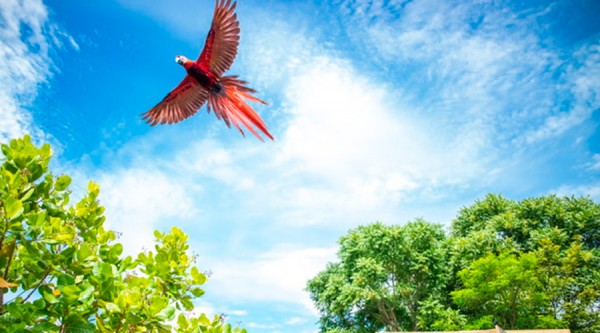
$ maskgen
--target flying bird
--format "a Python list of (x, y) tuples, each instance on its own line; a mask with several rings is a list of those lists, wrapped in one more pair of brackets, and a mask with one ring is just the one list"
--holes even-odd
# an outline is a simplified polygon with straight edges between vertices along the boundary
[(193, 61), (181, 55), (175, 58), (176, 62), (184, 67), (187, 73), (184, 79), (155, 106), (141, 116), (151, 127), (160, 124), (171, 124), (179, 122), (193, 115), (207, 102), (208, 112), (213, 111), (218, 119), (222, 119), (230, 128), (232, 124), (244, 135), (243, 126), (263, 142), (258, 130), (273, 141), (274, 139), (261, 118), (246, 101), (268, 104), (253, 95), (257, 91), (247, 86), (247, 82), (238, 79), (238, 76), (222, 76), (230, 67), (236, 57), (240, 31), (239, 24), (235, 11), (236, 3), (229, 0), (217, 0), (211, 26), (204, 47), (197, 60)]

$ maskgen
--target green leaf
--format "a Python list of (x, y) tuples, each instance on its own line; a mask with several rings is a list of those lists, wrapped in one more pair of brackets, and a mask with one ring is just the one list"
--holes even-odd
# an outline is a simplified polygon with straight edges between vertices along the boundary
[(180, 329), (186, 329), (190, 326), (187, 318), (184, 314), (180, 313), (178, 316), (177, 320), (177, 324)]
[(60, 175), (56, 180), (55, 185), (55, 189), (58, 191), (63, 191), (66, 189), (67, 189), (71, 182), (71, 178), (67, 175)]
[(57, 280), (57, 284), (60, 288), (61, 287), (69, 285), (73, 285), (75, 282), (75, 278), (70, 275), (66, 274), (62, 274), (58, 276)]
[(92, 285), (88, 285), (85, 289), (81, 291), (79, 295), (78, 300), (83, 303), (87, 303), (91, 298), (92, 297), (95, 290), (95, 289)]
[(67, 285), (62, 288), (60, 288), (60, 290), (65, 297), (70, 301), (74, 301), (78, 299), (81, 292), (81, 290), (78, 286), (72, 285)]
[(164, 321), (168, 321), (173, 319), (175, 315), (176, 309), (176, 307), (172, 305), (169, 305), (157, 314), (157, 316), (160, 320)]
[(90, 245), (85, 243), (80, 246), (76, 253), (76, 257), (78, 261), (84, 261), (92, 255), (92, 253)]
[(79, 314), (70, 314), (65, 318), (64, 323), (65, 331), (69, 333), (95, 333), (95, 325), (91, 323)]
[(33, 302), (33, 303), (35, 307), (39, 310), (41, 310), (45, 308), (46, 306), (46, 301), (45, 303), (44, 299), (38, 299)]
[(105, 302), (104, 308), (108, 311), (112, 313), (120, 313), (121, 311), (120, 307), (116, 304), (111, 302), (107, 302), (106, 304)]
[(27, 201), (31, 196), (34, 192), (35, 191), (35, 187), (32, 187), (26, 191), (21, 197), (20, 199), (23, 201)]
[(55, 216), (61, 213), (59, 206), (52, 202), (51, 202), (46, 201), (42, 203), (42, 208), (46, 210), (51, 216)]
[(122, 254), (123, 250), (123, 245), (119, 243), (117, 243), (110, 248), (109, 253), (109, 257), (117, 259)]
[(191, 311), (194, 307), (193, 302), (192, 304), (191, 300), (189, 296), (183, 296), (180, 300), (182, 304), (186, 310)]
[(131, 290), (125, 295), (124, 300), (125, 301), (127, 305), (131, 306), (132, 305), (137, 305), (139, 304), (141, 299), (142, 299), (142, 295), (139, 290)]
[(58, 300), (51, 290), (43, 290), (45, 291), (40, 290), (40, 291), (42, 294), (42, 296), (48, 303), (53, 304), (58, 302)]
[(200, 285), (204, 284), (207, 280), (207, 279), (206, 275), (200, 272), (196, 266), (193, 266), (190, 272), (194, 283), (195, 284)]
[(191, 292), (195, 297), (201, 297), (205, 293), (203, 289), (199, 288), (193, 288), (192, 287)]
[(103, 279), (111, 279), (117, 276), (118, 272), (113, 264), (108, 263), (104, 262), (100, 262), (95, 265), (93, 269), (93, 274)]
[(4, 207), (6, 216), (9, 220), (13, 220), (18, 218), (19, 217), (20, 217), (24, 210), (23, 205), (21, 201), (13, 197), (9, 197), (5, 200)]
[(155, 295), (157, 294), (151, 296), (150, 301), (150, 314), (153, 315), (158, 313), (164, 310), (164, 309), (168, 307), (169, 303), (169, 299), (166, 297), (159, 295)]
[(204, 326), (208, 326), (211, 325), (211, 322), (209, 318), (203, 313), (197, 318), (199, 319), (199, 323)]

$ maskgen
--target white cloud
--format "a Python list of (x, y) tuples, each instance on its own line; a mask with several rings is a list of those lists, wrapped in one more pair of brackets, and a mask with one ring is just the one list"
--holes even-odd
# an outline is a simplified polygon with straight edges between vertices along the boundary
[[(386, 217), (391, 215), (399, 202), (410, 197), (410, 192), (431, 197), (437, 187), (465, 185), (476, 179), (481, 183), (494, 179), (490, 162), (497, 162), (495, 153), (489, 151), (489, 145), (463, 133), (445, 133), (444, 125), (428, 119), (417, 109), (404, 101), (402, 89), (392, 92), (389, 85), (374, 81), (353, 67), (351, 62), (324, 53), (306, 58), (301, 66), (304, 70), (289, 72), (285, 87), (284, 106), (279, 111), (285, 114), (287, 127), (277, 140), (277, 152), (269, 166), (273, 171), (254, 182), (264, 184), (263, 200), (285, 211), (285, 222), (297, 224), (324, 223), (343, 220), (351, 225), (369, 220), (368, 216), (374, 212)], [(274, 59), (257, 55), (254, 63), (259, 69), (267, 65), (263, 61), (274, 64)], [(480, 130), (468, 123), (462, 129), (472, 134)], [(310, 49), (309, 43), (303, 46)]]
[(98, 176), (97, 181), (101, 186), (100, 201), (106, 207), (105, 214), (107, 218), (106, 227), (122, 233), (122, 241), (126, 254), (131, 255), (137, 254), (144, 248), (149, 250), (153, 248), (154, 240), (153, 231), (159, 229), (158, 222), (174, 218), (187, 218), (195, 214), (194, 204), (188, 192), (189, 188), (182, 183), (163, 172), (155, 170), (138, 168), (120, 169), (113, 173), (105, 173)]
[(368, 171), (369, 165), (378, 164), (386, 164), (395, 157), (390, 154), (398, 151), (411, 157), (418, 153), (411, 144), (419, 146), (423, 140), (409, 119), (403, 119), (402, 114), (406, 113), (400, 104), (395, 115), (391, 111), (385, 100), (386, 94), (383, 86), (372, 85), (368, 79), (353, 71), (350, 66), (343, 64), (337, 59), (322, 57), (306, 64), (307, 70), (292, 78), (286, 90), (286, 99), (291, 104), (287, 110), (291, 115), (289, 125), (281, 139), (283, 146), (281, 160), (299, 162), (305, 173), (323, 173), (339, 180), (355, 175), (356, 168)]
[(254, 150), (244, 151), (240, 149), (232, 150), (211, 139), (194, 142), (184, 149), (178, 152), (175, 158), (174, 164), (179, 166), (180, 169), (186, 170), (186, 173), (195, 175), (197, 177), (208, 177), (239, 190), (247, 190), (251, 189), (255, 186), (255, 182), (240, 165), (239, 162), (248, 156), (256, 153)]
[(573, 63), (569, 65), (564, 75), (565, 81), (565, 88), (570, 92), (572, 101), (569, 109), (554, 113), (545, 119), (544, 123), (532, 133), (528, 134), (527, 139), (528, 143), (534, 143), (541, 140), (558, 136), (573, 128), (577, 127), (591, 118), (592, 112), (600, 107), (600, 81), (596, 78), (600, 77), (600, 39), (595, 44), (589, 45), (585, 45), (575, 52)]
[(600, 154), (594, 154), (591, 159), (591, 160), (587, 166), (588, 169), (592, 171), (600, 171)]
[(597, 203), (600, 202), (600, 182), (596, 181), (586, 185), (569, 185), (567, 184), (560, 187), (549, 192), (558, 196), (588, 196)]
[(245, 316), (249, 313), (245, 310), (228, 310), (223, 312), (229, 315), (241, 316)]
[(304, 289), (308, 280), (316, 275), (319, 271), (323, 270), (327, 262), (334, 260), (337, 248), (301, 248), (286, 246), (277, 246), (270, 250), (250, 258), (226, 259), (221, 257), (218, 261), (207, 264), (213, 272), (208, 287), (213, 294), (226, 299), (240, 301), (259, 301), (300, 303), (313, 313), (315, 311), (309, 298)]
[[(0, 137), (2, 141), (25, 134), (32, 130), (31, 115), (22, 109), (23, 104), (27, 104), (35, 96), (38, 84), (44, 81), (50, 74), (49, 70), (48, 41), (42, 30), (48, 19), (46, 9), (41, 1), (1, 1), (0, 6), (0, 13), (3, 23), (0, 27), (0, 106)], [(40, 49), (36, 53), (35, 48)], [(28, 36), (24, 36), (25, 32)]]
[(288, 319), (285, 322), (286, 325), (295, 325), (304, 323), (308, 321), (308, 319), (303, 317), (292, 317)]
[(482, 168), (475, 165), (481, 161), (479, 149), (470, 148), (467, 144), (479, 144), (473, 141), (463, 142), (463, 136), (444, 135), (439, 125), (422, 115), (422, 111), (405, 103), (402, 90), (393, 91), (384, 83), (376, 83), (353, 67), (339, 59), (321, 57), (313, 61), (308, 61), (306, 67), (311, 69), (291, 78), (291, 85), (285, 90), (291, 116), (290, 124), (281, 139), (283, 146), (280, 161), (303, 167), (302, 172), (326, 175), (328, 180), (346, 181), (354, 179), (381, 179), (389, 189), (408, 190), (419, 188), (420, 182), (447, 181), (453, 183), (455, 178), (463, 177), (467, 180), (474, 176), (463, 170), (459, 172), (451, 167), (456, 164), (475, 172), (482, 172)]
[(52, 60), (50, 56), (51, 48), (61, 46), (64, 40), (68, 41), (71, 46), (76, 48), (77, 44), (68, 34), (58, 28), (49, 18), (47, 9), (41, 0), (27, 0), (23, 1), (11, 0), (0, 1), (0, 63), (0, 142), (29, 133), (38, 139), (45, 135), (32, 122), (32, 115), (26, 110), (37, 94), (37, 90), (42, 83), (46, 82), (52, 73)]
[(250, 322), (246, 325), (250, 328), (265, 329), (272, 329), (279, 328), (282, 326), (278, 324), (267, 324), (252, 322)]
[[(391, 72), (397, 71), (405, 74), (407, 84), (397, 83), (402, 87), (417, 89), (421, 104), (440, 121), (446, 122), (449, 133), (453, 132), (459, 142), (478, 153), (489, 151), (507, 154), (534, 146), (556, 138), (584, 123), (598, 107), (599, 84), (596, 78), (600, 73), (598, 41), (587, 43), (578, 50), (564, 50), (548, 47), (539, 32), (532, 28), (552, 12), (553, 5), (532, 6), (526, 13), (514, 13), (504, 3), (478, 2), (446, 3), (434, 0), (422, 0), (407, 2), (372, 3), (368, 5), (361, 2), (345, 1), (343, 8), (345, 28), (352, 41), (370, 57), (381, 60)], [(560, 104), (565, 100), (572, 100), (573, 104), (566, 108)], [(574, 54), (573, 58), (564, 56), (563, 52)]]

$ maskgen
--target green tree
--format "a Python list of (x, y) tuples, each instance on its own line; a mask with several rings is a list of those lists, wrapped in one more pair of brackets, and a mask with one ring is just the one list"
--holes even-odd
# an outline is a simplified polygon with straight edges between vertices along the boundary
[[(533, 253), (523, 254), (518, 258), (510, 254), (503, 254), (499, 256), (492, 254), (475, 261), (467, 268), (460, 271), (458, 275), (464, 285), (462, 289), (452, 292), (453, 299), (461, 308), (476, 315), (482, 325), (485, 321), (486, 327), (491, 327), (492, 322), (486, 322), (493, 317), (501, 326), (510, 328), (517, 327), (538, 327), (538, 310), (543, 307), (544, 301), (540, 283), (538, 278), (537, 259)], [(486, 318), (481, 322), (482, 317)], [(547, 324), (547, 320), (542, 323)]]
[(443, 306), (433, 307), (423, 306), (435, 302), (442, 305), (447, 303), (446, 283), (450, 274), (448, 245), (445, 233), (440, 226), (418, 220), (403, 226), (387, 226), (380, 223), (359, 227), (351, 231), (340, 239), (339, 262), (329, 264), (326, 269), (309, 281), (307, 289), (321, 314), (321, 326), (323, 331), (335, 332), (335, 328), (354, 332), (372, 332), (382, 329), (393, 331), (423, 329), (439, 321), (447, 309)]
[[(600, 206), (588, 198), (579, 198), (548, 196), (517, 201), (512, 201), (496, 195), (489, 195), (470, 207), (463, 208), (454, 221), (451, 232), (453, 247), (453, 264), (455, 275), (452, 284), (455, 302), (468, 307), (460, 309), (467, 314), (471, 325), (484, 327), (494, 319), (503, 321), (507, 328), (526, 328), (567, 326), (574, 332), (600, 332), (600, 244)], [(497, 288), (510, 280), (521, 288), (519, 293), (513, 290), (519, 310), (511, 312), (517, 318), (511, 318), (504, 309), (508, 304)], [(487, 312), (481, 307), (474, 308), (466, 305), (482, 301), (482, 295), (487, 295)], [(531, 282), (531, 287), (525, 288), (517, 275), (519, 269)], [(472, 281), (487, 274), (486, 283), (478, 285)], [(508, 261), (515, 265), (514, 270), (509, 267)]]
[(70, 206), (69, 176), (63, 175), (56, 177), (49, 172), (48, 165), (52, 154), (49, 144), (38, 148), (31, 143), (29, 136), (2, 145), (3, 162), (0, 168), (0, 326), (7, 332), (171, 332), (246, 332), (242, 329), (233, 329), (218, 317), (210, 319), (203, 315), (192, 315), (193, 300), (205, 293), (201, 287), (207, 279), (194, 264), (195, 258), (188, 255), (187, 235), (175, 227), (168, 233), (155, 232), (156, 242), (154, 250), (141, 253), (135, 258), (121, 256), (123, 247), (118, 243), (114, 232), (104, 229), (104, 209), (98, 203), (99, 186), (93, 183), (89, 184), (87, 194), (78, 202)]

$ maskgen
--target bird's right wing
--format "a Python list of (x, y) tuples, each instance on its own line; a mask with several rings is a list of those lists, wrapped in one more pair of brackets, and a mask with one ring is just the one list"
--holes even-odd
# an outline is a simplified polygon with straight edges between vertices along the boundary
[(237, 49), (239, 42), (239, 32), (240, 34), (239, 22), (235, 13), (236, 3), (229, 0), (217, 0), (210, 31), (206, 39), (204, 47), (197, 61), (202, 65), (209, 69), (214, 75), (221, 77), (232, 64), (237, 54)]
[(202, 106), (208, 98), (208, 91), (187, 74), (183, 81), (163, 98), (164, 99), (151, 109), (142, 115), (145, 121), (152, 126), (159, 124), (170, 124), (179, 122), (195, 114)]

